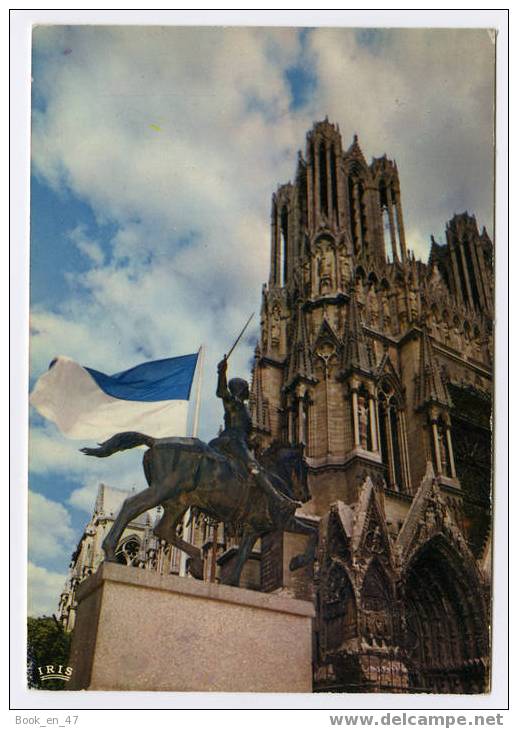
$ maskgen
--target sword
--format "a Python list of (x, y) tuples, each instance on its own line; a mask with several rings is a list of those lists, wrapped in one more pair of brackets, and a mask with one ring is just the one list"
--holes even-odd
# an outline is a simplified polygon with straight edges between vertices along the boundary
[(241, 331), (231, 348), (228, 353), (224, 357), (225, 360), (229, 360), (228, 359), (243, 335), (249, 324), (254, 315), (254, 311), (252, 313)]

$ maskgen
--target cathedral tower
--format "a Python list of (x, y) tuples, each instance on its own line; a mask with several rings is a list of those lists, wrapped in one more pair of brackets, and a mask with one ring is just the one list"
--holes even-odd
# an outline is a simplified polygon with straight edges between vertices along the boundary
[[(299, 155), (294, 182), (280, 186), (272, 199), (270, 277), (262, 292), (261, 333), (253, 368), (252, 401), (256, 443), (259, 451), (274, 441), (303, 445), (310, 472), (310, 497), (300, 516), (320, 523), (321, 545), (315, 580), (291, 576), (286, 569), (271, 570), (272, 560), (289, 560), (290, 547), (301, 536), (285, 534), (263, 546), (263, 589), (286, 589), (301, 597), (315, 592), (319, 609), (316, 686), (361, 685), (361, 690), (382, 690), (390, 674), (398, 691), (412, 686), (441, 691), (484, 690), (487, 643), (483, 566), (488, 567), (490, 474), (492, 363), (492, 244), (485, 229), (480, 234), (474, 216), (456, 214), (447, 225), (445, 246), (432, 241), (429, 263), (418, 262), (407, 248), (398, 167), (386, 155), (367, 163), (356, 136), (344, 151), (339, 128), (325, 119), (307, 134), (305, 156)], [(447, 621), (449, 634), (461, 646), (443, 655), (428, 625), (433, 616), (425, 601), (434, 600), (433, 621)], [(456, 573), (471, 597), (461, 599), (445, 575)], [(488, 461), (475, 471), (469, 454)], [(471, 620), (467, 636), (459, 610)], [(415, 648), (409, 649), (410, 633), (417, 635)], [(432, 583), (426, 599), (427, 573)]]

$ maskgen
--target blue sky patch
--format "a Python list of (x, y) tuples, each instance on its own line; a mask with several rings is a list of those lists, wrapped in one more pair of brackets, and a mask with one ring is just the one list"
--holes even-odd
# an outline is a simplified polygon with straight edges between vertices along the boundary
[(70, 234), (80, 226), (94, 237), (108, 256), (110, 247), (108, 242), (116, 232), (118, 226), (111, 224), (100, 226), (90, 206), (68, 191), (56, 192), (34, 175), (31, 178), (31, 229), (30, 244), (31, 248), (30, 277), (30, 294), (31, 306), (44, 304), (46, 308), (55, 309), (71, 294), (71, 286), (65, 274), (70, 271), (76, 274), (85, 272), (91, 268), (91, 262), (78, 248), (70, 238)]
[(291, 95), (290, 110), (295, 111), (305, 106), (309, 101), (312, 95), (316, 89), (318, 80), (315, 68), (311, 61), (308, 49), (308, 40), (311, 29), (304, 29), (299, 32), (299, 38), (301, 49), (298, 62), (285, 70), (284, 74), (290, 88)]
[(358, 45), (369, 50), (372, 54), (376, 55), (380, 54), (383, 49), (391, 43), (391, 33), (390, 29), (364, 28), (355, 30), (355, 37)]

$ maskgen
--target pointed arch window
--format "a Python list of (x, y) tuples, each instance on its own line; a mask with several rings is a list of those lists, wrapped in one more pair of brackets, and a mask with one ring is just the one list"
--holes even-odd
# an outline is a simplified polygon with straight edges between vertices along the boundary
[(460, 244), (455, 245), (455, 254), (461, 287), (461, 292), (463, 300), (467, 304), (469, 301), (467, 283), (465, 277), (465, 273), (462, 258), (462, 254), (460, 248)]
[(286, 284), (288, 276), (288, 239), (289, 241), (288, 232), (288, 211), (286, 205), (284, 205), (281, 212), (280, 227), (281, 231), (280, 270), (280, 277), (281, 275), (280, 285), (283, 286)]
[(456, 478), (455, 468), (453, 462), (453, 457), (450, 427), (443, 415), (436, 420), (433, 420), (430, 431), (431, 441), (431, 450), (436, 473), (451, 478)]
[(393, 183), (390, 179), (388, 180), (382, 179), (379, 183), (379, 199), (384, 247), (388, 262), (392, 262), (399, 259), (405, 260), (405, 248), (403, 226), (399, 200), (399, 193), (395, 191)]
[(391, 242), (390, 237), (390, 219), (388, 209), (386, 206), (382, 208), (382, 223), (383, 231), (384, 247), (386, 256), (388, 263), (393, 262), (393, 254)]
[(363, 385), (359, 388), (357, 397), (358, 419), (359, 441), (360, 447), (368, 451), (373, 451), (372, 432), (372, 428), (371, 415), (369, 403), (370, 397), (366, 388)]
[(439, 452), (441, 463), (442, 472), (449, 477), (453, 476), (450, 450), (448, 446), (448, 439), (447, 426), (443, 419), (441, 418), (438, 423), (438, 430)]
[(364, 637), (369, 645), (381, 646), (393, 643), (394, 631), (392, 615), (392, 589), (388, 577), (375, 558), (371, 563), (364, 580), (361, 595), (361, 602), (364, 618)]
[[(298, 180), (298, 203), (300, 227), (303, 231), (308, 226), (308, 203), (307, 196), (308, 192), (307, 187), (307, 179), (306, 174), (300, 174)], [(296, 253), (301, 254), (303, 253), (302, 247), (303, 241), (301, 237), (300, 242), (301, 249)]]
[(481, 307), (480, 297), (477, 282), (471, 248), (469, 239), (465, 237), (463, 242), (467, 267), (468, 271), (468, 275), (471, 287), (472, 299), (476, 308), (480, 309)]
[(357, 254), (361, 252), (361, 230), (360, 226), (358, 205), (357, 201), (359, 192), (358, 187), (358, 181), (356, 177), (352, 175), (349, 175), (348, 180), (348, 196), (349, 206), (350, 228), (354, 251)]
[(339, 648), (346, 639), (353, 637), (357, 634), (357, 612), (354, 591), (345, 570), (335, 563), (329, 572), (327, 581), (323, 607), (323, 617), (325, 629), (325, 646), (327, 650)]
[(357, 254), (361, 252), (367, 240), (368, 235), (367, 220), (367, 214), (364, 183), (363, 178), (363, 169), (355, 163), (349, 171), (347, 186), (349, 206), (350, 227), (354, 250)]
[(386, 422), (387, 402), (385, 394), (381, 391), (378, 395), (378, 408), (379, 430), (379, 435), (381, 454), (383, 464), (385, 465), (388, 470), (389, 466), (389, 454), (388, 431)]
[(331, 173), (331, 183), (332, 205), (333, 212), (336, 225), (339, 225), (338, 197), (337, 178), (336, 153), (333, 146), (331, 149), (330, 161), (331, 165), (330, 175)]
[(271, 274), (273, 282), (276, 284), (278, 280), (278, 249), (279, 245), (278, 234), (278, 210), (275, 198), (272, 203), (272, 226), (273, 230), (272, 239), (272, 245)]
[(408, 491), (408, 483), (406, 463), (406, 429), (403, 410), (399, 395), (388, 381), (383, 381), (378, 391), (378, 414), (380, 446), (382, 461), (386, 469), (387, 483), (391, 489), (404, 492)]
[(364, 244), (367, 239), (367, 215), (366, 210), (365, 191), (363, 181), (359, 179), (358, 188), (359, 192), (358, 196), (359, 200), (359, 213), (361, 233), (361, 237)]
[(328, 205), (327, 180), (328, 175), (327, 170), (326, 151), (324, 142), (322, 141), (319, 147), (319, 184), (320, 206), (321, 211), (324, 216), (328, 217)]
[(307, 392), (303, 400), (302, 415), (302, 426), (303, 444), (308, 448), (310, 441), (310, 400)]
[(367, 572), (363, 583), (361, 603), (365, 610), (380, 612), (384, 611), (388, 608), (391, 601), (391, 589), (386, 575), (375, 558), (371, 563)]
[(116, 560), (119, 564), (128, 565), (133, 565), (136, 563), (141, 544), (139, 539), (135, 534), (124, 541), (119, 547), (116, 553)]

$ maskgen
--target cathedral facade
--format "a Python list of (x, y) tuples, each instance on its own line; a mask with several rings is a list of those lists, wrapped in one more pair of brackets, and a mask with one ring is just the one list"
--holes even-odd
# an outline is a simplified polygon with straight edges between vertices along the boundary
[(475, 218), (467, 214), (455, 215), (447, 225), (445, 245), (432, 241), (428, 262), (421, 262), (408, 250), (397, 165), (385, 156), (367, 163), (356, 138), (344, 151), (339, 128), (325, 120), (308, 132), (304, 157), (300, 152), (294, 182), (279, 187), (272, 200), (270, 277), (262, 292), (261, 330), (252, 376), (252, 402), (256, 446), (259, 451), (274, 441), (302, 445), (309, 468), (310, 497), (299, 515), (319, 524), (321, 542), (314, 574), (289, 574), (286, 565), (303, 536), (285, 534), (262, 542), (261, 590), (288, 590), (295, 596), (316, 598), (317, 614), (314, 653), (314, 679), (316, 691), (415, 691), (467, 693), (488, 691), (489, 655), (491, 531), (490, 526), (493, 279), (491, 241), (485, 229), (479, 231)]

